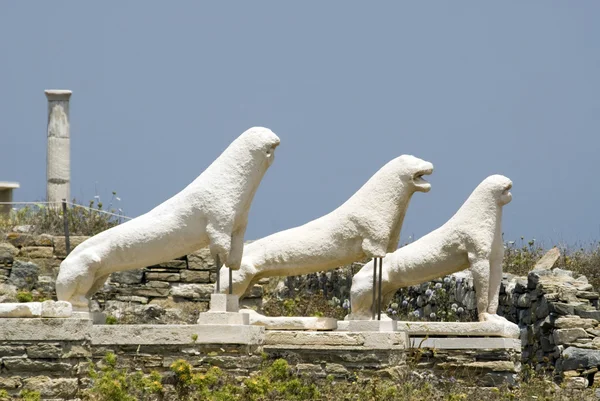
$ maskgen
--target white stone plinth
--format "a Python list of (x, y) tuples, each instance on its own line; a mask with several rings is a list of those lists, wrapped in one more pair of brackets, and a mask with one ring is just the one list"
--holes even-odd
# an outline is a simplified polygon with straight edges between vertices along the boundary
[(185, 344), (237, 344), (260, 345), (264, 340), (264, 328), (255, 326), (225, 325), (102, 325), (94, 326), (90, 325), (91, 343), (95, 345), (145, 345), (162, 344), (166, 345)]
[(389, 320), (352, 320), (348, 321), (347, 330), (353, 332), (383, 332), (402, 331), (406, 330), (397, 330), (397, 322), (393, 320)]
[(66, 318), (71, 317), (72, 312), (71, 303), (60, 301), (57, 302), (49, 300), (51, 301), (39, 302), (13, 303), (0, 303), (0, 318), (38, 318), (42, 317), (47, 318)]
[(239, 298), (237, 295), (223, 294), (211, 294), (210, 307), (210, 312), (239, 312)]
[(262, 326), (267, 330), (302, 330), (325, 331), (336, 330), (337, 326), (337, 322), (336, 319), (323, 317), (275, 317), (265, 316), (249, 309), (242, 309), (240, 313), (249, 315), (249, 321), (251, 325)]
[(520, 335), (520, 331), (518, 326), (512, 322), (506, 321), (466, 322), (425, 322), (421, 321), (409, 322), (386, 320), (379, 321), (365, 320), (352, 320), (348, 321), (338, 321), (338, 327), (337, 331), (398, 331), (407, 332), (412, 338), (416, 336), (440, 336), (463, 337), (499, 337), (517, 339)]
[(249, 315), (244, 313), (232, 312), (216, 312), (210, 311), (208, 312), (200, 313), (197, 324), (204, 325), (249, 325)]

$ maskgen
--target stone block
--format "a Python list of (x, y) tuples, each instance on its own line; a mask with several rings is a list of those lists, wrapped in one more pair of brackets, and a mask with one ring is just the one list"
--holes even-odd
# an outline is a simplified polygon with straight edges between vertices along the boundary
[(318, 317), (272, 317), (262, 315), (252, 310), (246, 310), (240, 310), (240, 313), (247, 313), (249, 316), (249, 323), (252, 325), (263, 326), (267, 330), (307, 330), (324, 331), (337, 330), (337, 320), (332, 318)]
[(210, 295), (210, 312), (239, 312), (239, 298), (237, 295), (223, 294), (214, 294), (214, 293)]
[(128, 285), (138, 284), (142, 282), (144, 273), (144, 269), (133, 269), (135, 270), (130, 270), (112, 273), (110, 277), (111, 282), (122, 284), (130, 284)]
[(495, 337), (469, 337), (467, 342), (467, 338), (449, 337), (426, 337), (410, 336), (409, 347), (414, 348), (451, 349), (461, 350), (484, 349), (504, 349), (520, 351), (521, 349), (521, 343), (519, 339)]
[(576, 293), (576, 297), (579, 298), (591, 300), (594, 300), (599, 299), (599, 295), (597, 292), (589, 291), (577, 291)]
[(392, 320), (350, 320), (348, 323), (348, 332), (372, 332), (397, 331), (397, 322)]
[(149, 281), (153, 280), (166, 282), (179, 281), (180, 281), (181, 277), (179, 273), (167, 272), (146, 272), (145, 275), (146, 280)]
[(41, 317), (42, 307), (40, 302), (31, 302), (27, 303), (0, 303), (0, 318), (26, 318)]
[(600, 350), (585, 349), (574, 347), (567, 347), (562, 354), (562, 370), (564, 371), (582, 369), (586, 369), (600, 365)]
[(75, 398), (79, 389), (78, 380), (77, 378), (51, 378), (47, 376), (35, 376), (23, 380), (23, 388), (39, 392), (42, 398), (47, 399), (52, 398), (57, 399), (70, 399)]
[(4, 341), (76, 341), (89, 339), (92, 322), (89, 320), (66, 318), (68, 319), (40, 318), (36, 319), (26, 318), (13, 318), (11, 319), (0, 319), (0, 338)]
[(170, 288), (171, 286), (172, 285), (168, 282), (164, 281), (148, 281), (146, 284), (147, 287), (156, 288)]
[(22, 386), (21, 379), (21, 377), (17, 376), (13, 376), (11, 377), (0, 377), (0, 388), (3, 389), (16, 389)]
[(215, 268), (215, 262), (210, 252), (209, 248), (203, 248), (188, 255), (188, 261), (190, 269), (203, 270), (209, 270)]
[(116, 295), (116, 300), (124, 302), (133, 302), (143, 304), (147, 304), (149, 300), (147, 297), (133, 296), (128, 296)]
[(54, 373), (61, 372), (70, 372), (73, 367), (71, 364), (63, 362), (55, 362), (47, 360), (34, 360), (22, 358), (3, 358), (3, 366), (10, 372), (50, 372)]
[(39, 344), (28, 346), (26, 350), (27, 352), (27, 356), (32, 359), (45, 359), (60, 358), (63, 352), (60, 344), (56, 343), (39, 343)]
[(173, 297), (187, 298), (188, 299), (209, 301), (211, 295), (214, 291), (214, 286), (209, 284), (182, 284), (171, 287), (170, 292)]
[(210, 311), (201, 313), (200, 312), (197, 322), (198, 325), (249, 325), (249, 318), (248, 314), (235, 312), (218, 312)]
[(564, 303), (556, 302), (550, 302), (549, 305), (549, 311), (558, 315), (573, 315), (574, 313), (574, 308), (572, 305)]
[(39, 273), (39, 267), (32, 263), (15, 260), (12, 267), (10, 276), (7, 283), (14, 285), (19, 289), (26, 290), (32, 290), (35, 286)]
[(262, 345), (264, 338), (264, 328), (256, 326), (244, 325), (100, 325), (91, 327), (91, 341), (93, 345), (152, 345), (159, 344), (163, 345), (192, 344), (233, 344)]
[(0, 265), (7, 266), (12, 265), (14, 258), (19, 253), (19, 249), (9, 243), (0, 243)]
[(53, 258), (53, 247), (37, 246), (28, 246), (20, 248), (19, 256), (26, 258)]
[[(66, 242), (64, 236), (54, 236), (53, 239), (54, 251), (54, 255), (60, 258), (64, 258), (67, 256), (66, 249)], [(71, 252), (77, 246), (89, 238), (90, 237), (84, 236), (69, 236)]]
[(25, 246), (29, 246), (34, 245), (35, 242), (33, 234), (25, 233), (10, 232), (5, 237), (8, 242), (12, 245), (19, 248)]
[(49, 300), (41, 303), (41, 317), (46, 318), (69, 318), (72, 314), (72, 306), (69, 302), (61, 301), (55, 301)]
[(592, 310), (577, 308), (575, 308), (574, 313), (575, 314), (583, 318), (587, 318), (597, 320), (595, 321), (600, 321), (600, 310)]
[(192, 270), (181, 270), (180, 275), (182, 282), (191, 283), (210, 283), (210, 271)]
[(172, 289), (168, 288), (162, 288), (140, 287), (137, 287), (129, 289), (120, 289), (119, 291), (120, 293), (129, 294), (136, 296), (147, 297), (167, 297)]
[(593, 319), (586, 319), (578, 317), (560, 317), (554, 321), (554, 327), (561, 329), (572, 328), (576, 328), (591, 329), (597, 325), (597, 321)]

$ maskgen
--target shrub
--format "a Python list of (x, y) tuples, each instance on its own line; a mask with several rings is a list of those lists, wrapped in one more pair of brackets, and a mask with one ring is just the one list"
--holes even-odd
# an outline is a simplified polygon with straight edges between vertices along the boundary
[(32, 302), (33, 300), (33, 296), (31, 292), (27, 291), (18, 291), (16, 297), (18, 302), (24, 303), (27, 302)]

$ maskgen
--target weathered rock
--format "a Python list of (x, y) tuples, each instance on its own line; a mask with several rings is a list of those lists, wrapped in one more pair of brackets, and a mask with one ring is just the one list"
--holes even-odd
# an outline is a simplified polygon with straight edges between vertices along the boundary
[[(64, 236), (54, 236), (53, 239), (54, 251), (54, 255), (58, 257), (63, 258), (67, 256), (66, 249), (66, 242)], [(84, 236), (69, 236), (71, 251), (80, 244), (84, 241), (90, 237)]]
[(176, 281), (180, 281), (181, 277), (179, 273), (163, 272), (146, 272), (145, 275), (146, 280), (150, 281), (151, 280), (164, 281), (169, 282)]
[(210, 283), (210, 271), (192, 270), (182, 270), (180, 273), (181, 281), (189, 283)]
[(72, 313), (72, 305), (68, 302), (62, 301), (58, 301), (48, 300), (41, 303), (41, 317), (46, 318), (66, 318), (71, 317)]
[(134, 302), (142, 304), (147, 304), (149, 300), (148, 299), (147, 297), (133, 296), (123, 296), (117, 295), (116, 298), (118, 301), (129, 302)]
[(6, 240), (11, 244), (16, 247), (20, 247), (32, 245), (34, 244), (34, 236), (31, 234), (23, 233), (11, 232), (6, 235)]
[(18, 376), (14, 376), (12, 377), (0, 377), (0, 388), (5, 389), (16, 389), (20, 387), (21, 387), (21, 378)]
[(175, 286), (171, 288), (171, 295), (174, 297), (178, 297), (191, 299), (204, 300), (210, 300), (210, 294), (214, 292), (214, 286), (209, 284), (180, 284), (182, 285)]
[(45, 359), (56, 358), (60, 358), (62, 354), (62, 350), (59, 343), (41, 343), (27, 347), (27, 355), (29, 358), (40, 359), (38, 358)]
[(138, 284), (142, 282), (144, 273), (144, 269), (133, 269), (135, 270), (130, 270), (112, 273), (110, 278), (111, 282), (122, 284)]
[(120, 289), (121, 293), (135, 295), (133, 296), (150, 297), (165, 297), (169, 295), (170, 289), (168, 288), (162, 288), (140, 287), (137, 287), (129, 289)]
[(549, 311), (556, 314), (561, 315), (573, 315), (574, 313), (574, 307), (571, 305), (563, 303), (557, 302), (550, 302), (549, 305)]
[(37, 376), (24, 379), (24, 383), (23, 388), (39, 392), (43, 398), (61, 398), (65, 399), (73, 398), (77, 395), (78, 387), (78, 378), (50, 378), (46, 376)]
[(595, 321), (600, 321), (600, 311), (598, 310), (590, 310), (578, 308), (575, 308), (573, 313), (583, 318), (587, 318), (597, 320)]
[(25, 246), (27, 247), (22, 247), (19, 253), (19, 256), (29, 258), (53, 258), (53, 248), (44, 246)]
[(575, 347), (567, 347), (562, 354), (562, 370), (566, 371), (569, 370), (586, 369), (600, 365), (600, 350), (583, 349)]
[(564, 383), (565, 381), (565, 387), (568, 389), (583, 389), (587, 388), (588, 382), (588, 380), (584, 377), (567, 377), (569, 378), (565, 378)]
[(534, 266), (533, 270), (544, 270), (551, 269), (560, 257), (560, 252), (558, 248), (554, 247), (545, 253), (542, 257)]
[(576, 340), (580, 338), (587, 338), (589, 336), (585, 330), (581, 328), (573, 328), (569, 329), (558, 329), (553, 332), (554, 343), (558, 345), (563, 344), (567, 344), (572, 343)]
[(575, 328), (590, 329), (597, 325), (597, 321), (593, 319), (585, 319), (578, 317), (560, 317), (554, 321), (555, 327), (560, 329)]
[(8, 283), (16, 286), (17, 288), (27, 290), (31, 290), (35, 287), (39, 273), (39, 267), (33, 263), (16, 260), (14, 261), (10, 276), (8, 280)]
[(209, 248), (203, 248), (189, 255), (188, 256), (189, 268), (192, 269), (208, 270), (215, 267), (215, 262), (211, 255)]
[(517, 306), (522, 308), (526, 308), (530, 306), (532, 301), (531, 297), (529, 293), (525, 293), (520, 295), (517, 302)]
[(599, 295), (597, 292), (587, 291), (577, 291), (576, 294), (577, 298), (581, 298), (591, 300), (599, 299)]
[(19, 253), (19, 249), (9, 243), (0, 243), (0, 265), (8, 266), (12, 265), (15, 256)]

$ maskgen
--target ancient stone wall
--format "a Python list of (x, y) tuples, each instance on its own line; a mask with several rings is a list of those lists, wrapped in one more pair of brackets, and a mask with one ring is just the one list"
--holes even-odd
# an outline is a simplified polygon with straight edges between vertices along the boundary
[(297, 373), (309, 375), (315, 380), (324, 379), (330, 374), (337, 379), (348, 379), (360, 376), (398, 377), (402, 374), (434, 375), (448, 378), (466, 376), (483, 385), (513, 383), (520, 368), (518, 340), (481, 338), (480, 341), (497, 340), (517, 342), (516, 346), (492, 341), (478, 349), (458, 349), (454, 346), (432, 350), (416, 348), (407, 349), (408, 338), (405, 332), (369, 332), (363, 333), (333, 332), (266, 331), (260, 326), (219, 326), (218, 330), (206, 325), (93, 325), (90, 320), (70, 319), (16, 319), (0, 320), (0, 387), (14, 395), (23, 389), (39, 391), (44, 399), (71, 400), (81, 396), (81, 390), (92, 385), (88, 372), (91, 363), (99, 364), (108, 352), (117, 355), (117, 368), (126, 368), (131, 373), (138, 371), (145, 373), (159, 372), (167, 392), (173, 393), (171, 363), (183, 358), (200, 372), (216, 366), (238, 377), (245, 377), (260, 369), (263, 361), (284, 358)]
[[(522, 360), (539, 369), (552, 369), (578, 385), (593, 383), (600, 364), (600, 312), (598, 308), (598, 294), (583, 276), (575, 277), (572, 272), (559, 269), (532, 271), (526, 278), (504, 274), (501, 290), (499, 313), (521, 326)], [(98, 292), (94, 300), (96, 307), (117, 318), (117, 323), (195, 323), (199, 312), (206, 311), (216, 276), (214, 262), (207, 250), (200, 250), (184, 258), (141, 269), (114, 274), (104, 288)], [(27, 233), (11, 233), (0, 245), (0, 302), (15, 301), (19, 289), (31, 294), (35, 300), (54, 297), (54, 282), (60, 262), (66, 255), (64, 237), (44, 235), (35, 236)], [(388, 315), (399, 319), (473, 321), (476, 315), (475, 296), (472, 280), (469, 274), (462, 272), (452, 276), (400, 290), (391, 304), (386, 306)], [(282, 299), (319, 293), (341, 308), (348, 307), (349, 291), (352, 273), (360, 268), (360, 263), (324, 273), (280, 279), (278, 286), (273, 283), (265, 287), (271, 297)], [(245, 305), (260, 306), (264, 287), (256, 285)], [(71, 237), (72, 248), (86, 237)]]
[[(195, 323), (200, 312), (206, 311), (216, 278), (216, 267), (208, 249), (203, 249), (188, 255), (184, 255), (179, 259), (144, 268), (112, 274), (110, 280), (95, 296), (93, 302), (96, 310), (102, 310), (115, 317), (122, 323)], [(56, 297), (54, 286), (60, 263), (66, 256), (65, 238), (61, 236), (37, 235), (15, 232), (7, 235), (6, 242), (0, 243), (0, 302), (15, 301), (18, 290), (30, 292), (34, 299), (52, 299)], [(262, 287), (256, 286), (245, 305), (259, 305), (262, 295)], [(72, 236), (69, 241), (72, 249), (88, 237)]]

